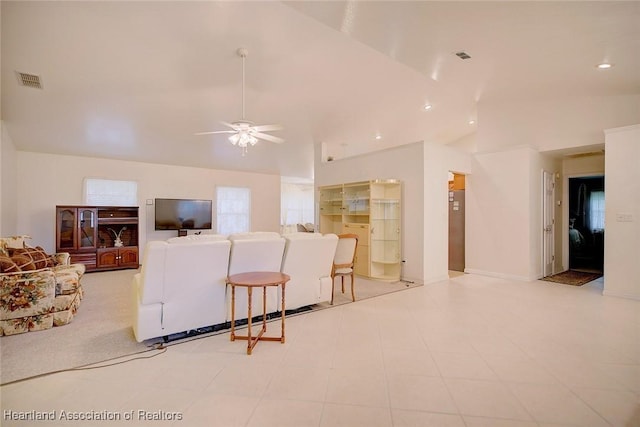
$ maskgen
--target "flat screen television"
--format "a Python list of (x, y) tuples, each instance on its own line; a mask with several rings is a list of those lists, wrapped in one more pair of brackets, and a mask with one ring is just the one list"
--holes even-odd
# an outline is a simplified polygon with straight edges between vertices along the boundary
[(155, 198), (155, 230), (175, 230), (198, 229), (212, 229), (212, 200), (182, 199), (173, 199)]

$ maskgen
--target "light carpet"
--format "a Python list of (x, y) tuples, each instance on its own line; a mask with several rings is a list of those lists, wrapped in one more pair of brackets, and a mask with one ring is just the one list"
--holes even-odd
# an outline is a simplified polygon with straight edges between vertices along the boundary
[(135, 342), (131, 325), (131, 296), (130, 283), (135, 270), (120, 270), (122, 271), (88, 273), (83, 276), (82, 281), (84, 296), (77, 313), (71, 323), (46, 330), (0, 337), (0, 365), (1, 369), (0, 380), (2, 384), (29, 377), (85, 365), (147, 350), (147, 344)]
[[(92, 364), (105, 363), (127, 356), (153, 351), (156, 344), (162, 342), (160, 338), (139, 343), (135, 340), (132, 329), (131, 290), (131, 280), (137, 270), (86, 273), (83, 277), (84, 298), (74, 319), (67, 325), (42, 331), (0, 337), (0, 384), (4, 385), (8, 383), (60, 371), (85, 367)], [(383, 282), (357, 277), (355, 291), (357, 301), (422, 285), (411, 282)], [(345, 294), (340, 293), (340, 280), (336, 278), (335, 287), (334, 306), (351, 303), (349, 279), (346, 279)], [(309, 311), (333, 307), (327, 303), (312, 306)], [(182, 340), (171, 341), (170, 345), (176, 345), (193, 337), (187, 336)], [(227, 329), (209, 334), (227, 333)]]

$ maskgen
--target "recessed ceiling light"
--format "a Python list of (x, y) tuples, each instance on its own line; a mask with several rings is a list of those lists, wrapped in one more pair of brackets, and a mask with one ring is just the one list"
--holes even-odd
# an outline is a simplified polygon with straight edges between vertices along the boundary
[(599, 69), (608, 69), (613, 67), (613, 65), (609, 63), (601, 63), (597, 65), (598, 70)]
[(432, 105), (430, 104), (425, 104), (423, 108), (427, 111), (432, 109)]
[(475, 120), (471, 119), (468, 123), (471, 125), (475, 124)]
[(375, 137), (376, 140), (378, 140), (382, 139), (382, 136), (379, 134), (378, 133)]

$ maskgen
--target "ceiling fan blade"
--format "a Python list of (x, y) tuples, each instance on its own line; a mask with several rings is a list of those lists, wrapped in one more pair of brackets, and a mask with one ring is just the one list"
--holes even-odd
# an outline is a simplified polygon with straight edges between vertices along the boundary
[(258, 132), (253, 134), (256, 138), (263, 139), (271, 142), (278, 143), (283, 143), (284, 139), (278, 137)]
[(200, 132), (193, 134), (197, 136), (204, 135), (214, 134), (231, 133), (235, 133), (235, 131), (231, 130), (227, 130), (223, 131), (214, 131)]
[(237, 131), (238, 130), (238, 126), (234, 124), (228, 122), (220, 121), (220, 123), (224, 124), (224, 125), (233, 129)]
[(261, 125), (253, 126), (253, 129), (259, 132), (267, 131), (271, 131), (282, 130), (284, 126), (277, 124), (274, 124), (270, 125)]

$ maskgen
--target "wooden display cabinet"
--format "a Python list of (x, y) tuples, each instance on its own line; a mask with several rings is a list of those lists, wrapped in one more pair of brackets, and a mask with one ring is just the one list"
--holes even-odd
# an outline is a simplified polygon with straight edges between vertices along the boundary
[(56, 251), (61, 252), (69, 252), (72, 262), (85, 264), (87, 271), (107, 270), (139, 267), (138, 212), (138, 207), (81, 206), (56, 206)]
[(374, 180), (319, 187), (319, 211), (320, 233), (351, 233), (359, 236), (354, 268), (356, 274), (383, 280), (399, 280), (401, 275), (401, 214), (402, 186), (399, 180)]

